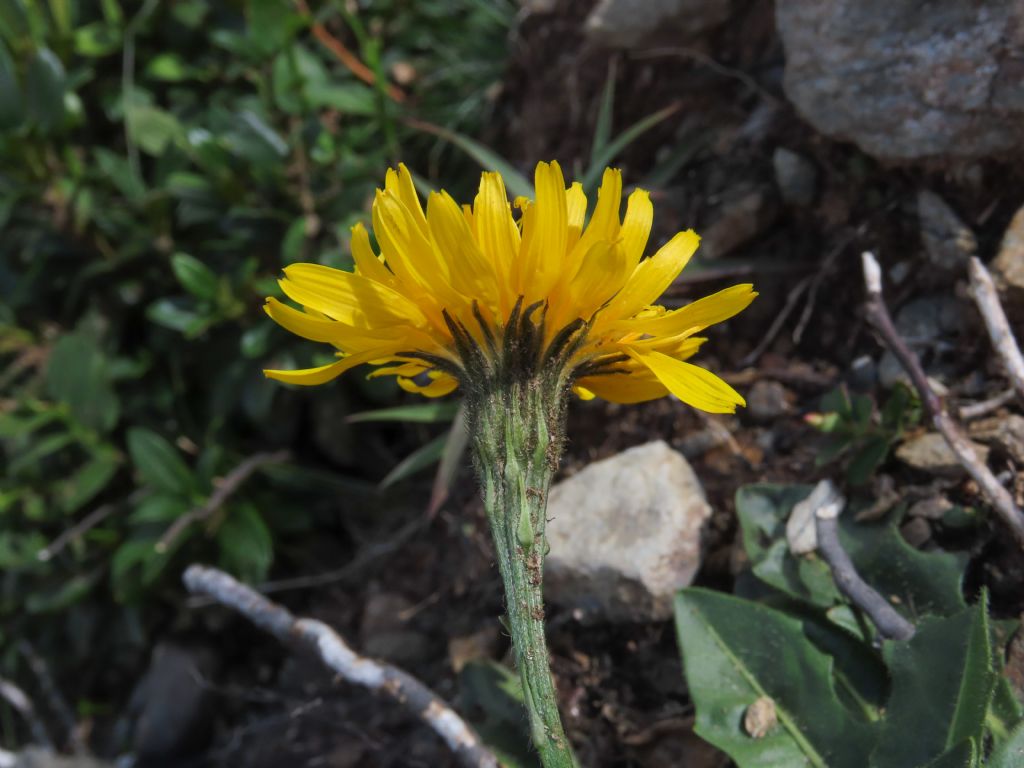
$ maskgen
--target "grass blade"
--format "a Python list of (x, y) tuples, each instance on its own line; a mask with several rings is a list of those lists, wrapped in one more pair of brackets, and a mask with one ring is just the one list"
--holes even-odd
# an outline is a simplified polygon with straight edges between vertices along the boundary
[(641, 135), (679, 110), (681, 104), (677, 102), (638, 121), (624, 131), (602, 149), (592, 161), (584, 176), (582, 183), (584, 190), (589, 193), (596, 187), (605, 167), (609, 165), (624, 149)]

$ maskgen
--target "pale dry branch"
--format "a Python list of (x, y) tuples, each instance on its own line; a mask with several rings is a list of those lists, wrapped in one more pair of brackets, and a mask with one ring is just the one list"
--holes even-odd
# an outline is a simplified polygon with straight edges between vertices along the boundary
[(866, 309), (868, 318), (886, 345), (897, 358), (910, 378), (933, 425), (943, 437), (961, 464), (978, 485), (998, 516), (1009, 529), (1020, 546), (1024, 547), (1024, 515), (1015, 503), (1012, 497), (991, 471), (980, 459), (969, 441), (929, 382), (919, 361), (897, 332), (882, 296), (882, 275), (880, 266), (872, 253), (864, 251), (862, 258), (867, 295)]
[(193, 564), (184, 572), (183, 581), (190, 592), (207, 596), (242, 615), (258, 627), (293, 649), (308, 653), (319, 659), (328, 669), (350, 682), (390, 697), (426, 724), (441, 737), (463, 765), (469, 768), (498, 768), (498, 761), (471, 727), (437, 695), (412, 675), (394, 666), (356, 654), (335, 631), (322, 622), (312, 619), (295, 617), (289, 611), (219, 570)]
[(25, 721), (29, 728), (33, 741), (40, 746), (52, 749), (53, 745), (45, 727), (38, 715), (34, 704), (24, 691), (11, 681), (0, 677), (0, 700), (6, 701)]
[(972, 295), (982, 317), (993, 345), (1004, 367), (1019, 401), (1024, 404), (1024, 359), (999, 298), (992, 277), (980, 260), (976, 257), (971, 257), (968, 268)]
[(988, 414), (998, 409), (1013, 400), (1016, 395), (1015, 389), (1010, 388), (988, 399), (960, 407), (958, 411), (961, 420), (967, 421), (979, 418)]

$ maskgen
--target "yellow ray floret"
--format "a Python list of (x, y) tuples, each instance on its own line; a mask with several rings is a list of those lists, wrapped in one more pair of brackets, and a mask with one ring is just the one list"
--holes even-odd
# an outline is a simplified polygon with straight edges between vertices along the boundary
[(352, 229), (353, 273), (314, 264), (292, 264), (279, 283), (286, 297), (302, 307), (300, 311), (271, 297), (265, 307), (269, 316), (295, 335), (336, 348), (336, 362), (300, 371), (267, 370), (267, 376), (292, 384), (319, 385), (358, 365), (380, 365), (371, 376), (394, 376), (403, 389), (430, 397), (446, 395), (465, 383), (470, 370), (467, 348), (474, 360), (500, 357), (515, 322), (532, 324), (541, 343), (538, 360), (547, 360), (545, 351), (570, 349), (561, 360), (578, 396), (624, 403), (645, 401), (671, 394), (695, 408), (711, 412), (731, 413), (745, 401), (733, 388), (707, 370), (686, 362), (705, 340), (695, 334), (744, 310), (757, 295), (749, 284), (736, 285), (672, 311), (653, 304), (680, 274), (700, 244), (693, 230), (681, 231), (645, 258), (653, 220), (653, 207), (647, 191), (633, 190), (622, 217), (622, 178), (618, 170), (606, 169), (588, 224), (586, 195), (578, 181), (567, 187), (558, 162), (538, 163), (535, 175), (536, 200), (518, 199), (511, 205), (500, 174), (484, 172), (473, 206), (461, 206), (445, 192), (430, 194), (424, 210), (406, 167), (390, 170), (372, 205), (373, 228), (381, 253), (375, 253), (367, 230), (361, 223)]

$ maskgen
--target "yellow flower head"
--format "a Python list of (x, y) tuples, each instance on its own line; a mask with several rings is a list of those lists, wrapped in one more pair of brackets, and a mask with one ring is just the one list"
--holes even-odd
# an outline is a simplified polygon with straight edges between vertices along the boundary
[(296, 371), (267, 370), (267, 376), (292, 384), (314, 385), (329, 381), (350, 368), (367, 363), (379, 366), (370, 376), (394, 375), (402, 388), (434, 398), (471, 384), (471, 378), (512, 365), (536, 369), (556, 365), (581, 398), (600, 397), (620, 404), (645, 401), (671, 393), (692, 406), (710, 412), (733, 412), (745, 400), (715, 374), (686, 362), (705, 340), (695, 334), (742, 311), (757, 295), (750, 284), (737, 285), (672, 311), (652, 304), (670, 286), (698, 247), (699, 238), (691, 229), (676, 235), (652, 255), (643, 258), (654, 215), (648, 192), (637, 189), (629, 196), (624, 218), (620, 219), (622, 183), (619, 170), (606, 169), (590, 221), (585, 225), (587, 201), (579, 182), (566, 188), (559, 164), (540, 162), (535, 173), (536, 201), (517, 198), (518, 219), (513, 214), (500, 174), (484, 172), (474, 204), (460, 207), (446, 192), (431, 193), (424, 212), (407, 168), (389, 170), (372, 206), (372, 224), (382, 254), (375, 254), (366, 229), (360, 223), (352, 229), (353, 273), (305, 262), (287, 267), (280, 287), (304, 312), (269, 297), (265, 310), (281, 326), (304, 338), (334, 345), (340, 359), (322, 367)]

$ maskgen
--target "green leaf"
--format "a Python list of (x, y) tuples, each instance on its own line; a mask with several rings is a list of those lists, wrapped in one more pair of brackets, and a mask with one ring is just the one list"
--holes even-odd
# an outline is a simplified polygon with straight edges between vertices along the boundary
[(0, 38), (0, 131), (10, 130), (21, 125), (25, 117), (23, 95), (19, 85), (15, 66), (6, 44)]
[(986, 768), (1020, 768), (1024, 763), (1024, 721), (1015, 727), (1008, 739), (995, 749), (986, 764)]
[(73, 605), (79, 602), (90, 593), (99, 580), (102, 571), (94, 571), (90, 573), (78, 574), (64, 580), (54, 589), (34, 591), (27, 595), (24, 604), (25, 610), (31, 614), (53, 613), (65, 611)]
[(208, 301), (216, 301), (219, 283), (218, 276), (202, 262), (189, 254), (178, 252), (171, 257), (171, 264), (173, 272), (181, 285), (196, 297)]
[(165, 552), (159, 552), (156, 548), (157, 538), (145, 537), (128, 540), (119, 547), (111, 559), (111, 583), (115, 597), (120, 602), (128, 602), (139, 598), (147, 587), (153, 584), (161, 574), (171, 558), (174, 551), (187, 537), (183, 535), (176, 539), (174, 545)]
[(161, 436), (145, 428), (136, 427), (129, 430), (127, 436), (128, 450), (135, 468), (145, 483), (161, 491), (187, 497), (194, 489), (193, 476), (175, 448)]
[(100, 21), (96, 21), (77, 27), (74, 31), (74, 51), (81, 56), (95, 58), (104, 57), (119, 52), (122, 48), (122, 31), (119, 27)]
[(987, 612), (987, 601), (984, 596), (977, 604), (953, 616), (944, 618), (928, 617), (918, 623), (916, 634), (908, 642), (887, 641), (882, 649), (892, 677), (892, 689), (878, 745), (871, 757), (871, 768), (901, 768), (926, 764), (962, 742), (969, 740), (981, 743), (984, 735), (985, 721), (995, 682)]
[(249, 0), (246, 4), (248, 12), (249, 32), (259, 49), (266, 55), (273, 54), (289, 42), (296, 30), (302, 27), (304, 23), (303, 18), (295, 12), (290, 0)]
[(35, 443), (27, 450), (12, 458), (8, 464), (6, 470), (11, 476), (17, 476), (24, 470), (42, 461), (52, 455), (75, 443), (74, 435), (62, 432), (45, 436)]
[(25, 6), (25, 0), (0, 0), (0, 33), (6, 41), (13, 46), (21, 45), (31, 39), (31, 31), (27, 10)]
[(197, 336), (212, 322), (209, 318), (190, 309), (181, 306), (175, 300), (165, 298), (157, 301), (147, 307), (146, 314), (147, 318), (158, 325), (180, 332), (190, 337)]
[(192, 508), (190, 502), (181, 496), (159, 493), (146, 498), (139, 503), (129, 517), (129, 521), (134, 525), (139, 526), (150, 524), (158, 524), (165, 525), (171, 523)]
[[(699, 588), (689, 588), (678, 593), (675, 604), (677, 628), (689, 689), (697, 710), (695, 733), (727, 753), (742, 768), (780, 768), (784, 766), (812, 766), (816, 768), (864, 768), (877, 729), (854, 719), (839, 700), (832, 685), (832, 661), (806, 638), (800, 621), (781, 612), (728, 595)], [(762, 738), (753, 738), (742, 728), (746, 709), (763, 696), (772, 700), (779, 723)]]
[(73, 16), (73, 8), (70, 0), (49, 0), (50, 14), (56, 29), (60, 35), (65, 36), (70, 34), (74, 23)]
[(522, 196), (532, 199), (534, 195), (533, 184), (511, 164), (494, 151), (466, 136), (443, 127), (419, 121), (410, 121), (411, 127), (437, 136), (455, 145), (487, 171), (496, 171), (500, 173), (508, 191), (513, 197)]
[(379, 488), (385, 489), (417, 473), (439, 461), (443, 455), (448, 438), (448, 431), (411, 453), (390, 471), (380, 482)]
[(465, 665), (459, 675), (459, 710), (468, 713), (467, 719), (498, 758), (502, 766), (509, 768), (540, 768), (540, 764), (530, 744), (529, 729), (523, 714), (525, 705), (520, 678), (517, 674), (503, 665), (489, 660), (472, 660)]
[(883, 435), (876, 435), (865, 440), (854, 453), (847, 468), (847, 478), (851, 485), (857, 486), (864, 485), (878, 468), (885, 460), (889, 453), (890, 441), (888, 437)]
[(602, 152), (607, 145), (611, 136), (614, 107), (615, 84), (617, 69), (617, 59), (613, 57), (610, 60), (604, 88), (595, 125), (589, 161), (590, 166), (594, 167)]
[(371, 116), (376, 114), (378, 109), (375, 92), (370, 87), (357, 83), (343, 83), (321, 82), (310, 82), (306, 89), (306, 97), (313, 107), (334, 109), (344, 114), (352, 115)]
[(66, 513), (72, 513), (90, 501), (110, 483), (120, 466), (120, 460), (112, 450), (99, 453), (77, 471), (65, 482), (60, 485), (60, 501), (62, 510)]
[(26, 71), (25, 88), (26, 107), (29, 118), (44, 132), (51, 132), (60, 126), (64, 117), (66, 75), (61, 61), (50, 49), (43, 47), (37, 50), (30, 60)]
[(150, 59), (145, 68), (145, 75), (152, 79), (165, 82), (182, 82), (194, 76), (195, 70), (183, 59), (178, 54), (171, 52), (164, 52)]
[(153, 156), (161, 156), (171, 143), (185, 143), (185, 129), (174, 115), (167, 111), (147, 104), (129, 104), (126, 108), (126, 122), (129, 135), (142, 151)]
[(217, 531), (217, 541), (220, 552), (220, 566), (244, 580), (251, 583), (264, 580), (273, 560), (273, 540), (270, 532), (256, 508), (250, 504), (234, 504), (227, 518)]
[(967, 740), (955, 746), (934, 760), (929, 762), (920, 768), (981, 768), (979, 761), (977, 743), (973, 740)]
[(418, 404), (398, 406), (353, 414), (346, 417), (348, 423), (391, 421), (411, 423), (434, 423), (449, 422), (455, 417), (459, 403), (432, 401)]
[(604, 169), (628, 146), (643, 134), (679, 110), (679, 104), (673, 104), (654, 113), (636, 122), (604, 147), (595, 157), (591, 159), (591, 163), (581, 182), (585, 192), (595, 189), (602, 176)]
[(54, 346), (49, 359), (46, 375), (46, 387), (51, 396), (67, 404), (76, 420), (83, 425), (105, 432), (113, 428), (119, 419), (120, 405), (109, 378), (109, 363), (92, 334), (81, 330), (62, 336)]

